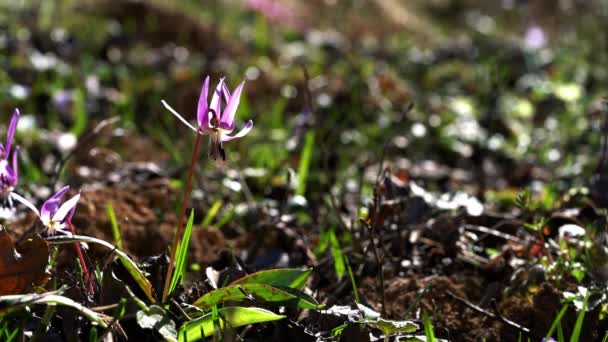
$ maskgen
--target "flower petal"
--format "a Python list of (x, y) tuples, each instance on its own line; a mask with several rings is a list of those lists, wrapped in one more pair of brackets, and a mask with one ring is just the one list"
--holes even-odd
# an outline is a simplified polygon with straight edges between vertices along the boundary
[(18, 146), (13, 154), (12, 166), (13, 170), (14, 185), (16, 185), (18, 181), (18, 158), (19, 148)]
[(50, 198), (48, 199), (51, 200), (60, 200), (68, 191), (70, 187), (67, 185), (62, 188), (54, 195)]
[(240, 102), (240, 98), (245, 82), (243, 80), (235, 90), (228, 102), (225, 110), (221, 118), (221, 127), (229, 132), (231, 132), (234, 128), (234, 118)]
[(214, 92), (210, 105), (210, 109), (211, 109), (216, 112), (215, 113), (218, 120), (220, 119), (221, 115), (221, 103), (222, 91), (224, 83), (224, 78), (221, 78)]
[(235, 135), (234, 136), (230, 136), (223, 134), (222, 133), (221, 140), (223, 142), (225, 142), (230, 141), (234, 139), (240, 138), (246, 135), (250, 132), (253, 127), (253, 123), (252, 120), (249, 120), (244, 128)]
[(11, 192), (10, 195), (12, 198), (18, 201), (27, 207), (35, 213), (36, 213), (36, 215), (40, 217), (40, 214), (38, 210), (35, 206), (35, 205), (23, 197), (14, 192)]
[(11, 146), (18, 122), (20, 113), (18, 109), (15, 109), (12, 117), (10, 122), (7, 134), (7, 140), (5, 148), (6, 153), (9, 154), (10, 152)]
[(231, 94), (227, 85), (224, 82), (223, 86), (222, 91), (223, 89), (224, 100), (228, 103), (231, 97)]
[(205, 128), (209, 126), (209, 109), (208, 98), (209, 80), (209, 76), (207, 76), (202, 87), (200, 95), (198, 100), (197, 115), (197, 120), (200, 127), (205, 127)]
[(57, 211), (59, 207), (62, 198), (69, 189), (69, 186), (66, 186), (61, 189), (54, 195), (44, 202), (40, 210), (40, 217), (42, 221), (46, 224)]
[[(198, 130), (187, 121), (176, 111), (172, 108), (163, 100), (161, 100), (162, 103), (165, 107), (168, 110), (179, 119), (183, 123), (196, 132), (198, 132)], [(207, 128), (201, 127), (201, 129), (205, 129)]]
[(52, 217), (52, 220), (56, 222), (63, 222), (66, 218), (69, 215), (73, 215), (73, 212), (80, 198), (80, 193), (78, 193), (78, 194), (68, 200), (61, 205), (61, 206)]

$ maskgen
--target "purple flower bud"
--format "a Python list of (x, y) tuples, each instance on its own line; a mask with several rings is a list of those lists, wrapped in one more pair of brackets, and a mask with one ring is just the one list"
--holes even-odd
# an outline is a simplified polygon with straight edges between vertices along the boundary
[(5, 195), (11, 192), (16, 186), (18, 179), (18, 168), (17, 164), (18, 160), (18, 148), (16, 148), (12, 154), (12, 159), (8, 160), (12, 152), (11, 150), (14, 136), (18, 122), (20, 113), (18, 109), (15, 109), (8, 128), (7, 135), (6, 145), (0, 144), (0, 193)]

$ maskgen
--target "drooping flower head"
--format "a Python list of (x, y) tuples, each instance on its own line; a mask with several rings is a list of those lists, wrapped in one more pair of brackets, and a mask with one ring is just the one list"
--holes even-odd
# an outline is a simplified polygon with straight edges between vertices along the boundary
[(56, 231), (68, 233), (62, 230), (66, 226), (66, 221), (71, 219), (73, 215), (80, 197), (80, 193), (61, 204), (61, 198), (66, 194), (69, 189), (69, 186), (65, 186), (54, 195), (44, 202), (40, 210), (39, 210), (30, 202), (21, 196), (15, 193), (12, 193), (13, 198), (25, 205), (34, 212), (40, 219), (44, 226), (49, 229), (49, 234), (52, 234)]
[[(210, 134), (210, 144), (209, 157), (216, 160), (218, 156), (225, 160), (225, 152), (223, 147), (223, 143), (234, 139), (240, 138), (248, 134), (254, 126), (252, 120), (248, 120), (244, 128), (235, 135), (229, 135), (235, 129), (235, 116), (240, 100), (245, 81), (241, 82), (231, 94), (222, 77), (214, 92), (210, 104), (208, 101), (209, 81), (209, 77), (206, 77), (199, 97), (197, 109), (197, 115), (198, 129), (193, 126), (163, 100), (161, 101), (165, 107), (181, 121), (193, 130), (203, 135)], [(222, 112), (222, 102), (225, 101), (225, 108)]]
[[(18, 178), (18, 148), (15, 148), (13, 152), (11, 151), (13, 140), (20, 114), (18, 109), (15, 109), (8, 128), (6, 144), (5, 146), (0, 143), (0, 193), (7, 194), (11, 192), (17, 184)], [(10, 162), (9, 161), (10, 156), (12, 152), (12, 158)]]

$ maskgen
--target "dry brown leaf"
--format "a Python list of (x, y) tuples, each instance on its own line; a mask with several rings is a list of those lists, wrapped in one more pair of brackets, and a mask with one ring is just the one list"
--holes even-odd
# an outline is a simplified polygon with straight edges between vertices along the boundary
[(0, 295), (6, 295), (19, 294), (29, 289), (32, 284), (39, 285), (46, 281), (47, 276), (45, 272), (49, 258), (49, 251), (46, 242), (37, 236), (24, 242), (20, 249), (20, 253), (16, 251), (12, 239), (5, 230), (0, 230)]

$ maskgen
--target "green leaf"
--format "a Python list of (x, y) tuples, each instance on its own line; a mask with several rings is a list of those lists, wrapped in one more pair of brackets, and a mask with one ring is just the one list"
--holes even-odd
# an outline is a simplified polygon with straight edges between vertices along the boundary
[(565, 303), (562, 307), (553, 321), (552, 324), (546, 334), (545, 339), (545, 340), (549, 340), (551, 337), (553, 333), (561, 321), (568, 308), (568, 303)]
[(577, 316), (577, 320), (576, 320), (574, 328), (570, 338), (570, 342), (578, 342), (581, 333), (584, 320), (587, 308), (588, 303), (590, 296), (590, 292), (588, 292), (585, 296), (583, 302), (582, 307)]
[(122, 250), (124, 249), (121, 236), (120, 229), (118, 225), (114, 210), (112, 205), (110, 201), (107, 204), (107, 213), (110, 220), (111, 225), (112, 229), (112, 233), (114, 241), (119, 249)]
[(206, 227), (210, 225), (212, 220), (217, 216), (217, 214), (223, 203), (222, 200), (216, 200), (208, 211), (201, 224), (202, 227)]
[(436, 338), (435, 337), (434, 330), (431, 322), (426, 311), (427, 310), (423, 310), (423, 323), (425, 334), (427, 341), (431, 342), (435, 342)]
[(239, 285), (232, 285), (209, 292), (194, 302), (193, 305), (204, 309), (208, 309), (215, 305), (230, 301), (241, 301), (250, 297), (257, 301), (281, 304), (287, 306), (291, 306), (306, 309), (321, 309), (325, 306), (320, 304), (313, 298), (300, 290), (287, 287), (273, 286), (265, 284), (243, 284)]
[(249, 284), (265, 284), (275, 286), (281, 286), (299, 289), (301, 290), (304, 286), (312, 270), (313, 269), (292, 269), (286, 268), (284, 269), (274, 269), (257, 272), (236, 280), (228, 285)]
[(144, 274), (133, 260), (125, 253), (104, 240), (97, 239), (92, 237), (76, 235), (69, 236), (55, 236), (47, 238), (46, 242), (50, 244), (67, 244), (77, 242), (94, 243), (102, 245), (116, 253), (124, 266), (142, 290), (146, 295), (150, 302), (155, 303), (155, 298), (153, 293), (153, 289), (151, 284)]
[(365, 320), (361, 322), (376, 328), (382, 331), (384, 335), (389, 336), (398, 333), (412, 333), (418, 330), (418, 325), (410, 321), (397, 321), (380, 318), (372, 320)]
[(174, 321), (170, 319), (166, 311), (162, 308), (156, 305), (152, 305), (147, 308), (147, 310), (139, 310), (136, 314), (137, 324), (144, 329), (154, 329), (167, 341), (177, 341), (177, 334), (176, 325)]
[(70, 132), (77, 136), (81, 135), (85, 131), (87, 127), (88, 117), (86, 106), (86, 97), (85, 92), (82, 88), (78, 88), (74, 93), (74, 121), (73, 125), (70, 130)]
[(106, 322), (95, 312), (72, 300), (72, 299), (53, 293), (47, 293), (45, 294), (37, 294), (15, 295), (0, 296), (0, 312), (11, 312), (22, 308), (28, 306), (36, 304), (53, 305), (61, 305), (70, 307), (78, 311), (82, 315), (103, 328), (107, 328)]
[(176, 258), (175, 272), (173, 273), (169, 289), (169, 293), (172, 293), (178, 284), (185, 274), (186, 270), (186, 264), (190, 238), (192, 233), (193, 224), (194, 216), (194, 210), (191, 210), (188, 222), (184, 232), (184, 235), (178, 247)]
[(296, 195), (304, 196), (306, 188), (306, 183), (309, 171), (311, 159), (312, 159), (312, 152), (314, 147), (315, 133), (314, 131), (309, 131), (306, 135), (304, 146), (301, 155), (300, 162), (298, 170), (298, 185), (296, 191)]
[(339, 278), (343, 278), (345, 271), (345, 264), (343, 255), (340, 246), (337, 236), (335, 235), (335, 231), (332, 227), (329, 232), (329, 238), (331, 245), (331, 250), (334, 261), (334, 265), (336, 273)]
[[(227, 325), (234, 328), (246, 325), (283, 319), (285, 316), (276, 314), (270, 311), (264, 309), (252, 307), (226, 307), (218, 309), (220, 320), (220, 325), (222, 329)], [(178, 340), (181, 342), (191, 342), (200, 340), (205, 337), (212, 336), (215, 331), (211, 312), (181, 326), (179, 330)]]

